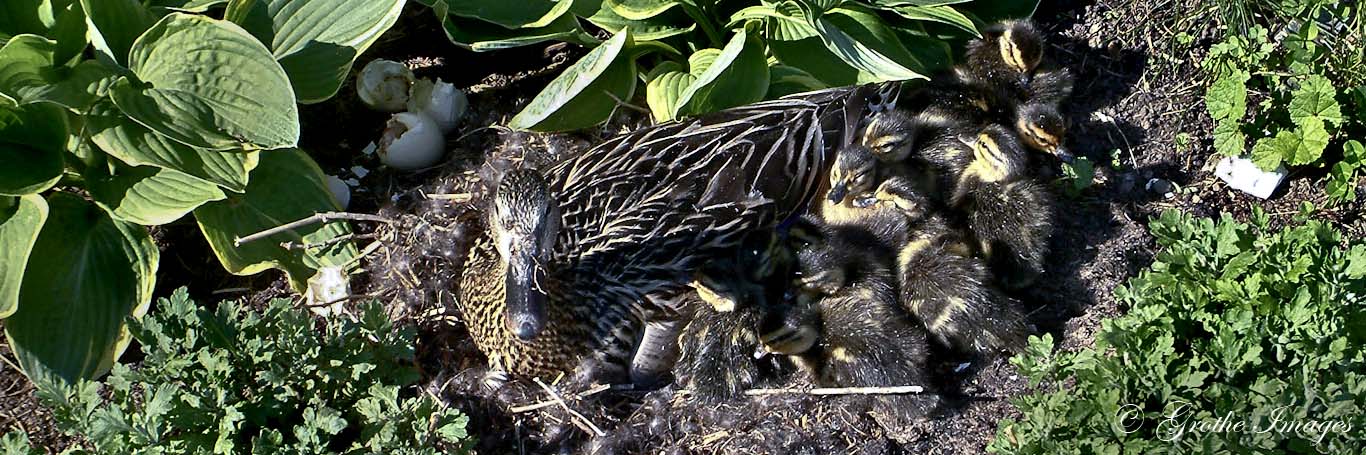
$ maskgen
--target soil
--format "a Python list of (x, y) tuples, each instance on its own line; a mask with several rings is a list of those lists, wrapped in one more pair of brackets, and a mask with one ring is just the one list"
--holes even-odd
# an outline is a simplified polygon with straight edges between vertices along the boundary
[[(470, 433), (481, 436), (480, 453), (534, 453), (552, 451), (707, 453), (859, 452), (864, 453), (982, 453), (1002, 420), (1020, 417), (1009, 399), (1029, 392), (1028, 383), (1006, 359), (978, 360), (936, 353), (936, 386), (949, 392), (931, 419), (905, 423), (863, 410), (857, 399), (764, 398), (718, 406), (701, 406), (668, 388), (656, 392), (607, 391), (575, 406), (604, 428), (608, 436), (589, 439), (556, 408), (521, 414), (508, 413), (506, 403), (532, 403), (546, 398), (536, 387), (518, 383), (492, 399), (477, 386), (480, 360), (451, 307), (451, 278), (457, 276), (469, 207), (426, 196), (479, 191), (479, 165), (487, 152), (525, 158), (533, 150), (559, 155), (641, 123), (641, 116), (628, 110), (603, 127), (570, 135), (536, 135), (497, 129), (582, 50), (563, 45), (537, 46), (478, 54), (449, 45), (429, 11), (416, 5), (356, 65), (378, 57), (407, 62), (420, 77), (440, 77), (470, 91), (471, 113), (462, 128), (466, 135), (449, 139), (451, 157), (445, 164), (423, 172), (400, 174), (380, 169), (378, 157), (361, 151), (379, 137), (387, 116), (364, 109), (349, 82), (332, 101), (302, 108), (303, 144), (327, 173), (360, 180), (349, 211), (379, 213), (402, 221), (381, 254), (355, 288), (384, 295), (398, 317), (412, 320), (421, 329), (420, 362), (428, 377), (425, 387), (471, 415)], [(1097, 163), (1097, 182), (1076, 198), (1060, 197), (1047, 276), (1020, 296), (1030, 311), (1030, 321), (1069, 351), (1091, 345), (1102, 320), (1125, 313), (1111, 291), (1151, 263), (1155, 248), (1145, 224), (1164, 210), (1175, 209), (1213, 218), (1224, 211), (1245, 222), (1254, 206), (1271, 215), (1273, 227), (1289, 223), (1305, 201), (1321, 208), (1314, 216), (1335, 224), (1353, 239), (1366, 234), (1361, 200), (1333, 207), (1325, 203), (1323, 171), (1298, 171), (1266, 202), (1230, 189), (1213, 176), (1212, 122), (1202, 107), (1205, 85), (1198, 63), (1221, 34), (1214, 8), (1199, 0), (1045, 1), (1034, 17), (1051, 39), (1050, 55), (1077, 75), (1076, 91), (1066, 110), (1072, 124), (1065, 146)], [(181, 220), (154, 232), (163, 251), (157, 296), (184, 285), (201, 302), (243, 297), (256, 304), (289, 294), (278, 272), (242, 278), (223, 273), (192, 221)], [(61, 435), (24, 377), (7, 363), (0, 363), (0, 434), (16, 429), (26, 430), (35, 443), (53, 454), (79, 441)], [(1182, 45), (1174, 37), (1182, 31), (1195, 39)], [(0, 344), (0, 355), (13, 362), (7, 346)], [(358, 165), (370, 173), (363, 178), (351, 169)], [(576, 441), (568, 444), (545, 443), (557, 439)]]

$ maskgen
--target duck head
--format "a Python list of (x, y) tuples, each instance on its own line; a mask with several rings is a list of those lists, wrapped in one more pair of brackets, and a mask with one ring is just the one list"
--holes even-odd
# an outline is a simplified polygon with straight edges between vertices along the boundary
[(1066, 162), (1072, 161), (1073, 157), (1062, 145), (1063, 139), (1067, 129), (1067, 121), (1060, 113), (1056, 106), (1046, 103), (1025, 103), (1018, 108), (1015, 127), (1021, 140), (1032, 148), (1053, 155)]
[(1041, 62), (1043, 54), (1043, 38), (1041, 34), (1031, 21), (1024, 20), (1009, 20), (988, 28), (984, 34), (985, 38), (996, 40), (1002, 60), (1011, 68), (1021, 73), (1027, 74), (1032, 72)]
[(489, 223), (496, 248), (507, 266), (505, 281), (505, 322), (507, 329), (522, 341), (532, 341), (544, 328), (547, 321), (547, 298), (542, 285), (546, 277), (545, 265), (549, 260), (560, 225), (559, 208), (543, 177), (535, 170), (515, 170), (504, 175), (495, 191)]
[(875, 188), (876, 182), (875, 171), (877, 160), (869, 148), (861, 145), (853, 144), (844, 147), (838, 152), (829, 174), (830, 184), (830, 189), (827, 197), (830, 202), (839, 204), (869, 193)]
[(860, 144), (868, 148), (877, 159), (886, 162), (902, 162), (911, 154), (915, 142), (916, 120), (902, 112), (894, 110), (889, 110), (874, 114), (869, 120), (860, 139)]

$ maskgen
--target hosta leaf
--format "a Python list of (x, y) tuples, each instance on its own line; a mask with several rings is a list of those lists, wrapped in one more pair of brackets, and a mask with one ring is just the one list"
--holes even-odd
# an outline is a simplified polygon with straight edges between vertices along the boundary
[(51, 187), (60, 179), (63, 168), (63, 154), (68, 136), (67, 117), (63, 109), (51, 103), (35, 103), (17, 107), (0, 108), (0, 164), (0, 195), (15, 196), (38, 193)]
[(84, 110), (104, 93), (117, 76), (115, 70), (103, 63), (92, 60), (82, 61), (73, 67), (56, 64), (53, 58), (57, 48), (54, 42), (32, 35), (22, 35), (9, 42), (7, 46), (0, 50), (0, 60), (8, 61), (6, 65), (0, 67), (0, 92), (8, 93), (21, 103), (49, 101), (76, 111)]
[[(228, 8), (232, 15), (227, 18), (241, 25), (269, 47), (288, 75), (298, 101), (302, 103), (317, 103), (332, 97), (338, 90), (349, 73), (356, 57), (362, 53), (395, 23), (406, 0), (237, 0)], [(243, 7), (233, 8), (239, 4), (251, 4), (250, 11)]]
[(646, 94), (646, 100), (654, 118), (658, 122), (665, 122), (673, 119), (678, 101), (683, 92), (697, 78), (685, 70), (682, 65), (675, 62), (668, 61), (656, 66), (647, 77)]
[(909, 67), (920, 66), (895, 36), (894, 32), (889, 28), (874, 14), (861, 10), (841, 8), (831, 11), (814, 23), (821, 40), (827, 48), (850, 66), (860, 70), (859, 83), (926, 78)]
[(648, 19), (664, 13), (670, 9), (683, 3), (681, 0), (602, 0), (603, 7), (609, 8), (617, 15), (625, 19), (632, 20), (639, 20)]
[(523, 0), (519, 1), (497, 0), (430, 0), (421, 2), (435, 9), (442, 8), (452, 15), (485, 21), (507, 28), (537, 28), (544, 27), (554, 22), (566, 13), (573, 4), (573, 0)]
[(69, 383), (102, 375), (127, 346), (129, 338), (125, 322), (127, 317), (141, 318), (151, 299), (160, 254), (145, 228), (111, 218), (101, 209), (77, 196), (58, 192), (48, 197), (49, 217), (39, 234), (25, 272), (18, 309), (5, 323), (6, 334), (26, 374), (37, 383), (50, 382), (56, 379)]
[(1335, 97), (1337, 93), (1330, 80), (1323, 76), (1315, 74), (1310, 76), (1303, 81), (1298, 89), (1293, 92), (1293, 96), (1289, 106), (1290, 115), (1295, 124), (1304, 127), (1310, 118), (1318, 118), (1321, 124), (1325, 121), (1339, 126), (1344, 120), (1339, 104)]
[(284, 249), (280, 244), (287, 241), (298, 243), (321, 243), (352, 232), (346, 221), (336, 221), (302, 227), (239, 246), (234, 246), (234, 239), (323, 212), (340, 210), (325, 182), (323, 173), (305, 153), (296, 149), (267, 152), (261, 156), (261, 165), (253, 172), (245, 193), (240, 195), (229, 195), (225, 200), (206, 203), (193, 211), (199, 226), (222, 265), (233, 274), (248, 275), (275, 268), (285, 271), (295, 291), (306, 290), (306, 281), (319, 267), (341, 265), (355, 257), (357, 251), (351, 242), (342, 242), (330, 247), (303, 251)]
[(299, 113), (285, 72), (262, 44), (235, 23), (172, 12), (134, 42), (129, 64), (139, 80), (120, 79), (111, 90), (115, 103), (125, 114), (154, 131), (185, 144), (213, 150), (252, 149), (272, 149), (292, 146), (299, 141)]
[(893, 11), (905, 18), (920, 21), (931, 21), (946, 24), (963, 30), (980, 37), (980, 34), (972, 20), (950, 6), (926, 6), (908, 5), (894, 8)]
[(519, 113), (509, 123), (509, 127), (541, 131), (561, 131), (579, 129), (600, 123), (605, 120), (617, 106), (617, 100), (629, 99), (636, 85), (635, 64), (622, 51), (631, 40), (629, 31), (618, 34), (591, 51), (554, 80), (544, 89)]
[(41, 34), (47, 31), (47, 26), (39, 16), (41, 0), (7, 0), (0, 2), (0, 34), (15, 36), (23, 34)]
[(28, 195), (19, 197), (0, 196), (0, 319), (6, 318), (16, 311), (22, 281), (31, 250), (41, 228), (47, 218), (48, 210), (46, 201), (37, 195)]
[(706, 61), (690, 59), (689, 71), (696, 79), (680, 94), (675, 106), (675, 116), (690, 115), (716, 111), (735, 106), (756, 102), (763, 99), (769, 85), (769, 77), (763, 43), (756, 37), (751, 37), (742, 29), (734, 35), (724, 48)]
[[(1015, 19), (1031, 17), (1039, 4), (1039, 0), (1014, 0), (1012, 1), (977, 1), (967, 2), (957, 7), (960, 12), (974, 16), (982, 23), (988, 24), (1007, 19)], [(942, 4), (945, 2), (923, 2), (930, 3)], [(911, 1), (909, 3), (921, 3)]]
[(89, 37), (96, 50), (113, 62), (126, 67), (129, 63), (129, 52), (137, 38), (145, 31), (153, 25), (157, 18), (138, 0), (80, 0), (81, 5), (86, 14)]
[(46, 34), (58, 43), (54, 58), (56, 62), (66, 63), (81, 54), (87, 46), (87, 32), (88, 28), (85, 14), (80, 3), (74, 1), (60, 11), (52, 28)]
[(227, 4), (229, 0), (153, 0), (148, 3), (149, 7), (155, 8), (159, 10), (201, 13), (206, 11), (214, 7)]
[(216, 151), (194, 148), (159, 135), (123, 115), (110, 102), (106, 101), (93, 106), (90, 113), (84, 117), (86, 121), (85, 127), (92, 140), (101, 150), (130, 165), (137, 166), (156, 166), (181, 172), (211, 182), (229, 190), (240, 193), (246, 189), (249, 172), (257, 166), (259, 152)]
[(118, 219), (142, 225), (161, 225), (177, 220), (205, 202), (225, 199), (224, 193), (214, 184), (174, 170), (149, 166), (130, 167), (119, 166), (116, 175), (110, 175), (106, 172), (88, 172), (86, 185), (96, 203)]
[(1247, 73), (1239, 72), (1221, 78), (1212, 83), (1208, 90), (1205, 98), (1207, 110), (1215, 121), (1227, 119), (1238, 121), (1242, 119), (1246, 112), (1246, 101), (1247, 91), (1245, 83), (1248, 77)]
[(516, 47), (557, 40), (582, 43), (586, 41), (581, 38), (582, 32), (576, 19), (570, 15), (564, 15), (544, 27), (534, 28), (509, 29), (483, 21), (443, 14), (442, 9), (446, 7), (444, 1), (433, 7), (438, 16), (442, 18), (443, 29), (451, 42), (467, 47), (476, 52), (483, 52)]
[(633, 20), (625, 18), (619, 15), (604, 2), (600, 9), (586, 19), (593, 24), (615, 34), (625, 28), (630, 28), (632, 36), (636, 41), (658, 40), (691, 32), (696, 28), (696, 24), (683, 13), (673, 13), (656, 15), (645, 19)]
[(770, 81), (766, 98), (773, 99), (792, 94), (824, 89), (826, 85), (810, 74), (800, 69), (790, 66), (780, 64), (769, 67)]
[(880, 6), (894, 7), (905, 6), (919, 6), (930, 7), (934, 6), (967, 3), (972, 0), (873, 0), (869, 3)]

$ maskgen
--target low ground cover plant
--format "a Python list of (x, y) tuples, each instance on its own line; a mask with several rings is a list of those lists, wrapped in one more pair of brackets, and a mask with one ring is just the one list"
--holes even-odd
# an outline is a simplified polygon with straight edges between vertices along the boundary
[(872, 0), (532, 0), (512, 3), (502, 0), (417, 0), (433, 9), (451, 41), (479, 52), (553, 41), (561, 41), (595, 47), (541, 92), (509, 125), (515, 128), (549, 131), (573, 130), (598, 124), (606, 120), (612, 111), (633, 98), (642, 82), (648, 109), (658, 121), (699, 114), (800, 92), (859, 83), (922, 78), (953, 63), (954, 47), (979, 34), (979, 27), (996, 20), (1030, 16), (1039, 2)]
[(284, 270), (297, 291), (322, 267), (341, 267), (357, 254), (349, 241), (307, 250), (283, 249), (281, 241), (324, 242), (350, 233), (345, 222), (332, 222), (299, 229), (239, 247), (233, 239), (337, 207), (316, 163), (297, 147), (300, 132), (297, 104), (324, 101), (336, 93), (356, 57), (396, 21), (405, 0), (311, 2), (303, 0), (8, 0), (0, 4), (0, 163), (0, 269), (0, 315), (9, 341), (27, 375), (37, 381), (75, 381), (105, 373), (126, 346), (125, 317), (141, 317), (151, 300), (160, 257), (147, 229), (192, 216), (220, 261), (233, 274), (253, 274), (273, 267)]
[[(414, 329), (395, 326), (378, 303), (360, 305), (358, 319), (318, 323), (307, 311), (293, 308), (289, 300), (277, 299), (260, 312), (227, 301), (211, 311), (190, 300), (183, 288), (157, 302), (156, 310), (130, 326), (145, 358), (136, 365), (116, 364), (107, 378), (99, 382), (83, 381), (74, 386), (42, 385), (40, 395), (64, 432), (82, 437), (99, 453), (184, 454), (251, 453), (431, 454), (461, 452), (472, 442), (464, 431), (467, 418), (430, 397), (407, 388), (420, 378), (413, 362)], [(21, 434), (0, 439), (2, 448), (24, 447)]]
[(1213, 81), (1206, 94), (1206, 108), (1215, 121), (1214, 146), (1221, 155), (1250, 157), (1259, 167), (1269, 171), (1283, 165), (1330, 169), (1326, 191), (1332, 201), (1353, 201), (1366, 157), (1360, 138), (1366, 133), (1366, 48), (1366, 18), (1361, 5), (1342, 2), (1289, 0), (1280, 2), (1221, 2), (1229, 28), (1227, 38), (1213, 46), (1202, 66)]
[(1024, 413), (1019, 421), (1004, 421), (990, 449), (997, 453), (1020, 454), (1090, 453), (1357, 453), (1364, 444), (1360, 430), (1366, 427), (1366, 350), (1366, 245), (1356, 238), (1347, 245), (1339, 231), (1316, 219), (1277, 231), (1268, 229), (1268, 216), (1257, 211), (1251, 224), (1239, 223), (1226, 215), (1217, 222), (1168, 211), (1150, 225), (1161, 251), (1152, 266), (1114, 292), (1129, 314), (1104, 322), (1093, 346), (1074, 352), (1054, 352), (1052, 336), (1032, 337), (1027, 352), (1011, 360), (1029, 379), (1036, 392), (1011, 401)]

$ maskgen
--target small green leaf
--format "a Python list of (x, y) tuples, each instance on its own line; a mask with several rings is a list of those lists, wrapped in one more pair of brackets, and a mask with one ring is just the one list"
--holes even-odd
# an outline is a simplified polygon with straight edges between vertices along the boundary
[(239, 275), (251, 275), (274, 267), (286, 272), (294, 289), (300, 291), (306, 289), (306, 280), (322, 266), (343, 265), (356, 255), (355, 246), (347, 241), (330, 247), (303, 251), (285, 249), (279, 245), (287, 241), (298, 243), (321, 243), (352, 232), (346, 221), (335, 221), (303, 227), (239, 246), (234, 244), (235, 239), (323, 212), (339, 210), (324, 180), (325, 176), (315, 163), (302, 151), (290, 149), (263, 153), (260, 165), (253, 173), (244, 195), (229, 195), (225, 200), (207, 203), (194, 210), (196, 220), (218, 259), (229, 272)]
[(1241, 157), (1245, 151), (1246, 137), (1239, 127), (1239, 123), (1231, 119), (1225, 119), (1218, 122), (1213, 133), (1214, 141), (1214, 147), (1217, 153), (1227, 156), (1234, 157)]
[(27, 195), (19, 197), (0, 196), (0, 319), (6, 318), (16, 311), (22, 281), (31, 250), (48, 215), (47, 202), (38, 195)]
[(1332, 198), (1339, 202), (1352, 201), (1356, 199), (1356, 190), (1357, 184), (1356, 167), (1352, 166), (1345, 162), (1340, 162), (1335, 165), (1330, 173), (1330, 178), (1325, 187), (1325, 192)]
[[(689, 72), (696, 77), (679, 96), (675, 108), (674, 116), (692, 115), (716, 111), (735, 106), (756, 102), (764, 98), (769, 84), (769, 76), (762, 42), (755, 37), (750, 37), (741, 29), (720, 52), (711, 53), (715, 57), (696, 61), (690, 58)], [(696, 54), (711, 56), (700, 51)]]
[(249, 172), (257, 166), (259, 152), (225, 151), (211, 151), (188, 146), (159, 135), (123, 115), (107, 100), (93, 106), (90, 113), (85, 116), (85, 127), (92, 140), (101, 150), (130, 165), (137, 166), (155, 166), (173, 170), (206, 180), (234, 192), (244, 192), (248, 181)]
[(12, 108), (0, 108), (0, 163), (6, 163), (0, 166), (0, 195), (18, 196), (42, 192), (53, 186), (60, 179), (63, 169), (62, 153), (65, 149), (68, 133), (66, 112), (56, 105), (49, 103), (35, 103)]
[[(1251, 151), (1251, 159), (1259, 168), (1265, 171), (1272, 171), (1278, 168), (1284, 160), (1284, 152), (1276, 137), (1266, 137), (1258, 140), (1254, 145)], [(1283, 130), (1281, 133), (1288, 135), (1292, 133)]]
[(1246, 112), (1246, 101), (1247, 91), (1245, 82), (1249, 76), (1245, 73), (1241, 72), (1229, 75), (1220, 78), (1210, 85), (1205, 98), (1207, 110), (1215, 121), (1222, 121), (1227, 118), (1235, 122), (1241, 120)]
[(86, 173), (86, 185), (96, 203), (118, 219), (142, 225), (155, 226), (169, 223), (182, 217), (205, 202), (225, 199), (224, 193), (214, 184), (174, 170), (149, 166), (128, 167), (120, 166), (114, 176), (96, 169)]
[(227, 18), (241, 25), (269, 47), (287, 74), (300, 103), (314, 103), (326, 100), (336, 93), (348, 75), (357, 56), (361, 54), (395, 23), (406, 0), (343, 0), (323, 1), (301, 0), (239, 0), (233, 4), (251, 3), (251, 10), (247, 12), (243, 7), (229, 8), (236, 16)]
[(554, 80), (544, 89), (520, 112), (509, 122), (511, 128), (541, 131), (563, 131), (583, 128), (604, 122), (617, 106), (617, 101), (629, 99), (634, 90), (636, 81), (635, 65), (622, 51), (631, 40), (629, 31), (618, 34), (591, 51)]
[(125, 323), (127, 317), (140, 318), (150, 302), (160, 253), (143, 227), (112, 219), (102, 210), (77, 196), (58, 192), (48, 196), (49, 217), (39, 234), (28, 263), (19, 298), (19, 309), (5, 321), (6, 334), (26, 374), (35, 382), (52, 383), (58, 379), (69, 384), (103, 375), (127, 346), (130, 339)]
[(1323, 127), (1323, 122), (1330, 122), (1335, 125), (1339, 125), (1344, 121), (1339, 104), (1335, 98), (1336, 92), (1331, 81), (1322, 75), (1314, 74), (1305, 79), (1293, 93), (1289, 108), (1290, 115), (1295, 124), (1303, 127), (1314, 118), (1318, 119), (1319, 127)]
[[(1323, 119), (1316, 117), (1303, 118), (1300, 126), (1290, 136), (1294, 142), (1285, 142), (1280, 146), (1285, 147), (1293, 143), (1293, 148), (1284, 150), (1286, 161), (1293, 165), (1305, 165), (1314, 163), (1319, 160), (1329, 141), (1329, 135), (1325, 128)], [(1281, 141), (1283, 131), (1276, 136)]]
[(172, 12), (134, 42), (129, 65), (139, 80), (121, 79), (110, 89), (116, 105), (137, 122), (159, 133), (184, 144), (214, 150), (291, 148), (298, 141), (299, 129), (297, 106), (287, 75), (262, 44), (234, 23)]
[(80, 4), (87, 15), (89, 37), (97, 52), (107, 57), (110, 61), (126, 67), (129, 66), (129, 52), (139, 36), (156, 22), (156, 18), (139, 0), (80, 0)]
[(697, 78), (683, 69), (683, 65), (671, 61), (667, 61), (658, 65), (647, 75), (646, 100), (656, 122), (663, 122), (672, 120), (682, 92)]

